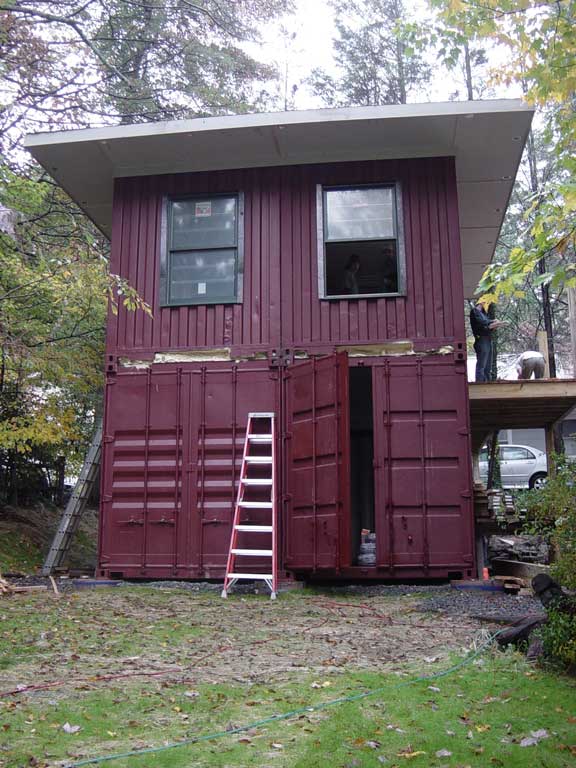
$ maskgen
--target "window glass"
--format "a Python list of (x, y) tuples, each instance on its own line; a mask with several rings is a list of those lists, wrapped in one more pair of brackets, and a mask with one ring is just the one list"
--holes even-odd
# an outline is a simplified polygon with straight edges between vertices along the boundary
[(398, 235), (396, 188), (395, 184), (369, 187), (326, 189), (319, 188), (319, 198), (323, 206), (323, 224), (322, 239), (318, 241), (323, 263), (321, 293), (322, 297), (341, 297), (378, 296), (398, 293), (402, 290), (400, 269), (401, 259), (401, 242)]
[(221, 195), (178, 199), (169, 202), (168, 213), (168, 246), (161, 273), (163, 303), (170, 305), (213, 303), (237, 301), (239, 292), (239, 275), (242, 247), (239, 223), (242, 196), (222, 196)]
[(507, 446), (501, 448), (501, 454), (502, 460), (507, 461), (528, 460), (526, 459), (534, 458), (533, 455), (529, 454), (528, 450), (524, 448)]
[(394, 219), (394, 191), (392, 187), (377, 188), (330, 190), (326, 190), (326, 230), (325, 237), (326, 241), (339, 240), (356, 240), (393, 238), (395, 234)]
[(189, 298), (208, 299), (233, 297), (235, 293), (235, 278), (236, 250), (219, 249), (211, 251), (204, 251), (181, 252), (172, 254), (172, 260), (170, 278), (170, 301), (175, 302)]
[(217, 197), (215, 198), (179, 200), (172, 203), (172, 248), (212, 248), (236, 245), (236, 197)]

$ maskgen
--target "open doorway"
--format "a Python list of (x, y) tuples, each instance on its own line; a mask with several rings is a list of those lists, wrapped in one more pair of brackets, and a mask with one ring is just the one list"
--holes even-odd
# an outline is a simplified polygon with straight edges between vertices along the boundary
[(350, 438), (350, 492), (352, 563), (356, 565), (369, 566), (376, 564), (376, 544), (374, 498), (374, 447), (373, 436), (374, 430), (372, 396), (372, 368), (359, 366), (349, 368)]

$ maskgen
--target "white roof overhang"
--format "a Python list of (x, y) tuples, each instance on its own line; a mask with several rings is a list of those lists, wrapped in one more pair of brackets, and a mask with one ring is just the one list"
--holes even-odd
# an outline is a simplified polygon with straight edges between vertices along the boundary
[(471, 297), (483, 270), (492, 257), (532, 119), (533, 109), (518, 99), (329, 109), (217, 117), (28, 135), (25, 145), (34, 157), (70, 195), (106, 236), (111, 234), (113, 178), (226, 169), (374, 159), (454, 156), (456, 161), (465, 297)]

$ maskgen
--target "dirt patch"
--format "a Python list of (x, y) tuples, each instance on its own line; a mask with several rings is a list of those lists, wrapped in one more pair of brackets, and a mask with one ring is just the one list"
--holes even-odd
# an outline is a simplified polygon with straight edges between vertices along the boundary
[(262, 596), (234, 596), (225, 601), (214, 595), (126, 586), (105, 590), (83, 591), (54, 598), (32, 593), (2, 600), (0, 609), (3, 619), (16, 621), (9, 647), (24, 655), (0, 674), (0, 691), (19, 685), (38, 685), (59, 679), (66, 682), (58, 688), (97, 683), (94, 676), (160, 672), (173, 681), (220, 683), (225, 682), (248, 683), (286, 680), (302, 674), (312, 674), (321, 680), (342, 670), (411, 673), (424, 667), (432, 672), (451, 653), (470, 646), (483, 624), (469, 617), (423, 612), (412, 595), (363, 597), (362, 599), (303, 593), (286, 595), (273, 602)]

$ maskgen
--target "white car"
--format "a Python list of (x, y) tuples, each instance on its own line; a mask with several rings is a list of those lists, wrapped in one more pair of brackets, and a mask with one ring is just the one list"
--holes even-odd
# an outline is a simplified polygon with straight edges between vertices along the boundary
[[(500, 471), (502, 487), (507, 488), (539, 488), (546, 482), (547, 474), (547, 458), (545, 453), (530, 446), (501, 444), (499, 448), (500, 456)], [(488, 474), (488, 461), (489, 455), (488, 448), (484, 447), (480, 452), (479, 463), (480, 474), (482, 481), (486, 482)]]

